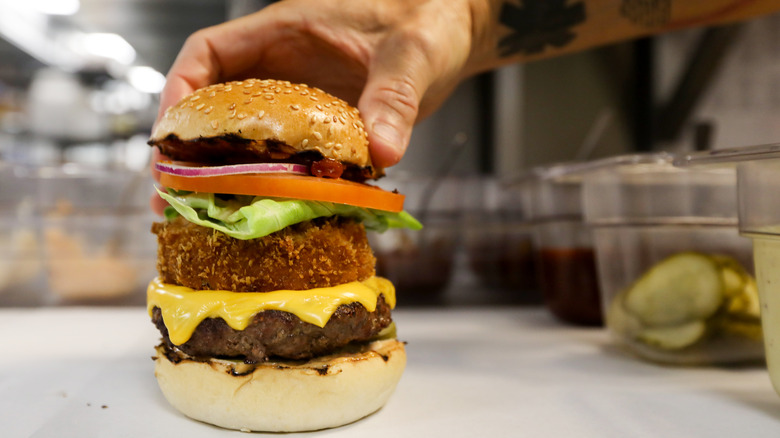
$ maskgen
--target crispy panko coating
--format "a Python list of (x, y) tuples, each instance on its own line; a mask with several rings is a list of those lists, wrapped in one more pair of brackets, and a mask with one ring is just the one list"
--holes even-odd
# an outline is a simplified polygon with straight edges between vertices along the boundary
[(349, 282), (363, 280), (375, 275), (375, 261), (362, 224), (350, 219), (334, 217), (317, 219), (292, 226), (265, 237), (251, 240), (239, 240), (212, 229), (193, 224), (180, 217), (170, 222), (153, 224), (152, 230), (158, 237), (158, 271), (162, 282), (181, 285), (198, 290), (223, 290), (243, 292), (264, 292), (283, 289), (298, 290), (332, 286)]

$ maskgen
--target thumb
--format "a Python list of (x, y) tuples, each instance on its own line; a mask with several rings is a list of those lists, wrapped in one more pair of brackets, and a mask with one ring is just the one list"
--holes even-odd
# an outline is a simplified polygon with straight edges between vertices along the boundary
[(429, 84), (425, 78), (429, 76), (422, 63), (409, 62), (415, 59), (407, 54), (387, 54), (377, 53), (376, 61), (370, 68), (365, 87), (358, 103), (358, 107), (365, 122), (373, 164), (381, 168), (392, 166), (398, 163), (407, 149), (414, 124), (417, 118), (421, 99)]

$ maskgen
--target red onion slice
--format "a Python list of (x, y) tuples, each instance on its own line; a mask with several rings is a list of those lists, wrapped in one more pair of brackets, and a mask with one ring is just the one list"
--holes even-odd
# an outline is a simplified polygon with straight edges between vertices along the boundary
[(191, 166), (176, 164), (169, 162), (156, 162), (155, 167), (158, 171), (178, 176), (187, 177), (205, 177), (229, 175), (242, 174), (277, 173), (308, 175), (308, 167), (302, 164), (284, 163), (255, 163), (217, 166)]

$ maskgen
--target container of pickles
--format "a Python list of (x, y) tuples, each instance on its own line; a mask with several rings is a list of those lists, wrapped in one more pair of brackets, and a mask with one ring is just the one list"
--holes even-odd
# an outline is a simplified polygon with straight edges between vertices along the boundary
[(583, 180), (583, 204), (586, 222), (592, 228), (606, 326), (619, 344), (638, 357), (660, 363), (694, 365), (725, 364), (763, 360), (763, 347), (757, 285), (754, 277), (750, 240), (740, 236), (738, 229), (736, 172), (730, 167), (682, 168), (673, 165), (674, 157), (667, 154), (634, 155), (629, 159), (613, 158), (612, 163), (587, 174)]
[(758, 301), (755, 305), (759, 308), (763, 329), (767, 365), (772, 383), (777, 393), (780, 394), (780, 202), (777, 195), (780, 191), (780, 144), (773, 144), (721, 150), (690, 155), (677, 160), (677, 165), (695, 168), (723, 167), (736, 168), (738, 181), (739, 227), (742, 235), (751, 239), (753, 243), (753, 252), (758, 294)]

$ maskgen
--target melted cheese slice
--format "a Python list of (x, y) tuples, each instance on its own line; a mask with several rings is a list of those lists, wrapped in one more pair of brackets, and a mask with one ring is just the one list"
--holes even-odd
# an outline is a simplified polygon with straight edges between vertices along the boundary
[(279, 290), (265, 293), (195, 290), (187, 287), (163, 283), (158, 277), (150, 283), (147, 290), (147, 308), (151, 317), (154, 307), (159, 307), (171, 341), (174, 345), (180, 345), (188, 341), (197, 326), (206, 318), (222, 318), (234, 330), (244, 330), (256, 314), (265, 310), (278, 310), (291, 313), (306, 322), (323, 327), (341, 304), (361, 303), (369, 311), (374, 311), (380, 293), (391, 308), (395, 307), (395, 288), (389, 280), (379, 277), (372, 277), (361, 282), (353, 282), (332, 287), (318, 288), (307, 290)]

